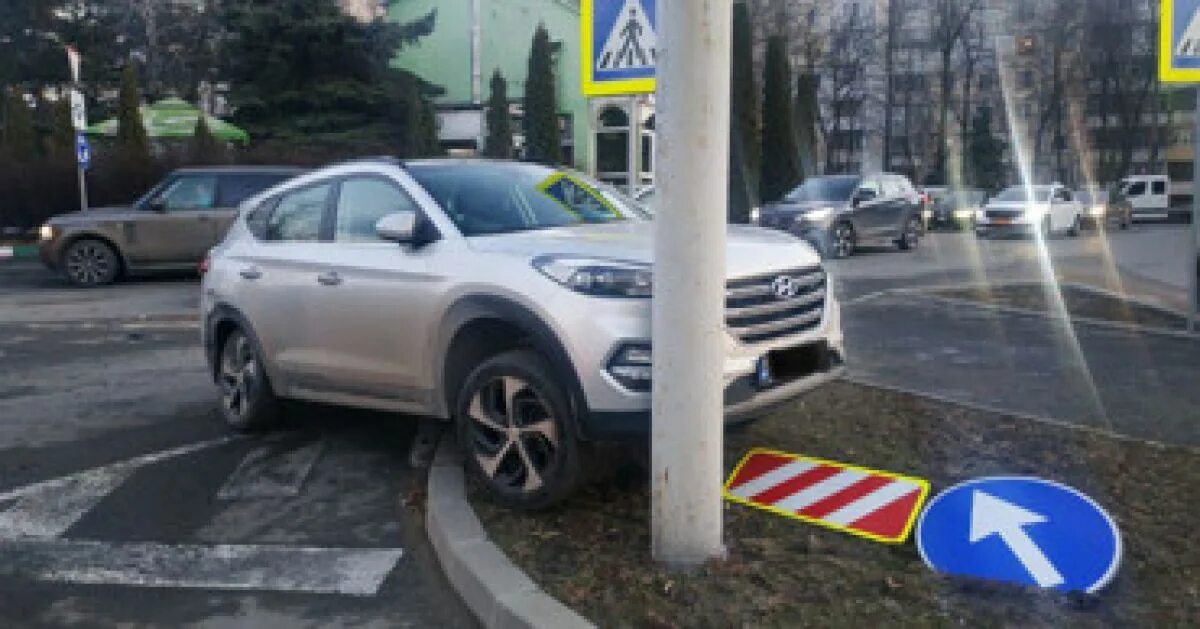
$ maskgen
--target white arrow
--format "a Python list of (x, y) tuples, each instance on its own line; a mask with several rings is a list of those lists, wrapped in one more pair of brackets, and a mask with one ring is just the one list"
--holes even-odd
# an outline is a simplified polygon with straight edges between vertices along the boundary
[(973, 493), (969, 540), (973, 544), (993, 535), (1000, 537), (1040, 587), (1051, 588), (1063, 584), (1065, 580), (1023, 528), (1026, 526), (1048, 522), (1046, 517), (976, 489)]

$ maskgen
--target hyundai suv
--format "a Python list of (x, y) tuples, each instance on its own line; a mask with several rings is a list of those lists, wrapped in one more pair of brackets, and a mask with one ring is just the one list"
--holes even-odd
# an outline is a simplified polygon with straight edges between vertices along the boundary
[[(211, 252), (202, 290), (203, 340), (226, 420), (236, 430), (250, 430), (269, 424), (279, 413), (279, 399), (288, 398), (453, 419), (469, 468), (502, 503), (522, 508), (540, 508), (563, 498), (578, 484), (590, 444), (649, 435), (651, 367), (652, 222), (635, 203), (611, 188), (571, 172), (534, 164), (469, 160), (401, 161), (375, 159), (336, 165), (302, 176), (249, 201), (225, 240)], [(838, 304), (818, 256), (809, 245), (786, 234), (745, 226), (729, 227), (726, 356), (723, 367), (727, 421), (745, 420), (836, 376), (841, 370), (843, 347)]]

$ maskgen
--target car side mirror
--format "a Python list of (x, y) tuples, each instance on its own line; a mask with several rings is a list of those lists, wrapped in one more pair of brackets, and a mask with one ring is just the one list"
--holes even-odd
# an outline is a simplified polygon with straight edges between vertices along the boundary
[(863, 203), (874, 200), (877, 196), (876, 191), (865, 189), (856, 192), (852, 198), (852, 205), (856, 207)]
[(404, 244), (410, 244), (414, 242), (418, 215), (414, 212), (400, 212), (383, 216), (376, 224), (376, 233), (383, 240)]

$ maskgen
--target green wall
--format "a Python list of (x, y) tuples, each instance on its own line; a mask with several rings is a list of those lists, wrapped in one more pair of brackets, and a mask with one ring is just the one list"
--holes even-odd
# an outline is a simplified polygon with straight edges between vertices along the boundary
[[(577, 0), (481, 0), (481, 69), (483, 76), (482, 100), (486, 100), (491, 75), (498, 67), (509, 83), (509, 97), (515, 100), (523, 95), (530, 44), (539, 22), (547, 26), (552, 40), (562, 44), (557, 62), (559, 107), (562, 112), (572, 114), (575, 167), (587, 170), (587, 101), (581, 93), (579, 70), (579, 12)], [(447, 93), (436, 102), (443, 105), (471, 103), (471, 0), (401, 0), (393, 3), (390, 14), (394, 21), (414, 20), (437, 8), (436, 24), (433, 33), (401, 51), (394, 60), (396, 65), (412, 71), (431, 83), (441, 85)]]

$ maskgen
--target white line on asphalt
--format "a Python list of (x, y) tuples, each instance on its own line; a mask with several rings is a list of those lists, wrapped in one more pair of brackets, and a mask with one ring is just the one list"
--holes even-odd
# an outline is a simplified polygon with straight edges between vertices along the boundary
[(773, 507), (786, 511), (798, 511), (847, 488), (857, 482), (868, 476), (866, 473), (853, 470), (844, 470), (805, 489), (774, 503)]
[(799, 460), (795, 460), (748, 482), (731, 489), (730, 494), (742, 498), (748, 499), (794, 477), (814, 468), (817, 464)]
[(303, 484), (318, 460), (324, 448), (324, 441), (317, 441), (298, 448), (282, 449), (279, 444), (267, 445), (257, 448), (248, 453), (216, 494), (221, 500), (292, 497), (299, 495)]
[(1198, 337), (1183, 330), (1173, 330), (1081, 316), (1071, 316), (1064, 318), (1056, 313), (1035, 310), (999, 304), (981, 302), (965, 299), (932, 295), (926, 295), (928, 299), (946, 304), (1023, 316), (1039, 318), (1073, 324), (1081, 324), (1124, 331), (1196, 341)]
[(245, 545), (192, 546), (151, 543), (116, 543), (92, 541), (55, 540), (0, 542), (0, 575), (62, 583), (223, 590), (255, 590), (363, 596), (374, 596), (402, 556), (402, 549), (347, 549)]
[(101, 500), (122, 483), (138, 468), (171, 458), (229, 442), (233, 436), (172, 449), (30, 485), (0, 494), (0, 501), (15, 500), (14, 504), (0, 513), (0, 539), (51, 539), (62, 535)]

